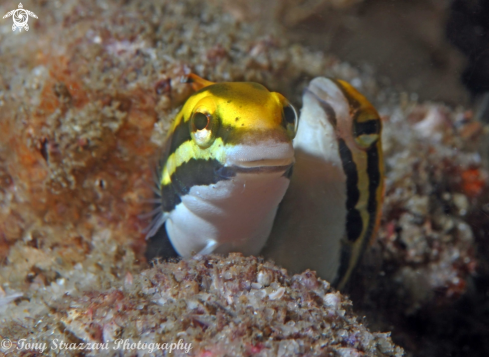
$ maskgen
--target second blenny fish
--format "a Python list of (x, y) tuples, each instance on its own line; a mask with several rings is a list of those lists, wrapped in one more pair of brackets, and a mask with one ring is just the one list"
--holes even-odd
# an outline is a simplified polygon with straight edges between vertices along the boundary
[(343, 288), (378, 226), (383, 192), (383, 168), (380, 136), (381, 122), (378, 114), (371, 104), (348, 83), (324, 78), (315, 78), (304, 92), (304, 102), (299, 125), (296, 111), (285, 97), (256, 83), (246, 82), (212, 83), (190, 74), (189, 79), (198, 91), (187, 100), (169, 131), (161, 166), (159, 182), (161, 208), (148, 234), (152, 237), (164, 225), (148, 246), (147, 257), (191, 256), (197, 254), (240, 252), (247, 255), (262, 254), (295, 273), (308, 268), (317, 271), (320, 276)]

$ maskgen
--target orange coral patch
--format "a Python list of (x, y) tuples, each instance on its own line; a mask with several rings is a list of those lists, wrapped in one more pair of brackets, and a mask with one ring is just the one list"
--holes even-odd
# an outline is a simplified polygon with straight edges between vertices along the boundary
[(462, 187), (463, 191), (467, 196), (472, 197), (476, 197), (481, 194), (486, 183), (486, 181), (481, 173), (479, 169), (469, 169), (461, 173), (462, 183)]

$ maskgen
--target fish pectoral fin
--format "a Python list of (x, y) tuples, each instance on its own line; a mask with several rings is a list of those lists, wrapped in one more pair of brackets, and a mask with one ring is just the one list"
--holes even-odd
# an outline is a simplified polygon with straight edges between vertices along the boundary
[(206, 255), (213, 253), (218, 246), (217, 242), (214, 240), (209, 240), (206, 246), (193, 257), (196, 259), (198, 259), (203, 256)]
[[(166, 221), (168, 219), (169, 215), (168, 213), (160, 211), (156, 216), (151, 223), (143, 232), (143, 233), (147, 233), (145, 239), (147, 240), (156, 234)], [(150, 212), (153, 213), (155, 212)]]

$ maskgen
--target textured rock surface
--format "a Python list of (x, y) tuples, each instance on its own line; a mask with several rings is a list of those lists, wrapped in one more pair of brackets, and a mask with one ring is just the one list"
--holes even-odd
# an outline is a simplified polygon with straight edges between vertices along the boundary
[[(370, 333), (352, 312), (351, 302), (330, 288), (327, 282), (316, 279), (315, 274), (309, 271), (291, 278), (274, 265), (253, 257), (245, 258), (238, 254), (233, 254), (225, 259), (217, 257), (160, 264), (134, 275), (128, 272), (122, 280), (105, 273), (90, 273), (90, 265), (78, 266), (64, 278), (59, 279), (46, 289), (41, 290), (2, 314), (4, 319), (17, 321), (4, 324), (0, 329), (0, 335), (16, 339), (26, 338), (49, 345), (56, 339), (71, 343), (99, 343), (109, 341), (109, 351), (92, 351), (93, 355), (113, 355), (120, 351), (131, 354), (117, 345), (118, 339), (145, 343), (164, 342), (172, 343), (181, 340), (191, 348), (175, 350), (174, 355), (216, 356), (403, 356), (402, 349), (392, 343), (388, 333)], [(70, 351), (52, 349), (50, 354), (69, 355)], [(140, 356), (149, 350), (139, 350)], [(162, 355), (164, 351), (158, 351), (155, 355)]]

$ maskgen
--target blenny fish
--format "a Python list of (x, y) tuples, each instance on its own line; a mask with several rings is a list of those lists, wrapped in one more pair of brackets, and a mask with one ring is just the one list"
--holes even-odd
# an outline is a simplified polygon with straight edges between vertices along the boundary
[(241, 252), (246, 255), (263, 255), (294, 273), (307, 269), (316, 270), (319, 276), (334, 283), (339, 289), (343, 288), (377, 229), (379, 223), (383, 194), (383, 168), (381, 138), (382, 123), (378, 113), (368, 100), (347, 82), (320, 77), (313, 80), (304, 91), (302, 112), (299, 120), (296, 110), (284, 96), (254, 82), (230, 82), (212, 83), (192, 74), (187, 78), (196, 91), (185, 103), (170, 128), (158, 172), (159, 208), (147, 235), (153, 237), (148, 244), (147, 257), (188, 257), (213, 253)]

